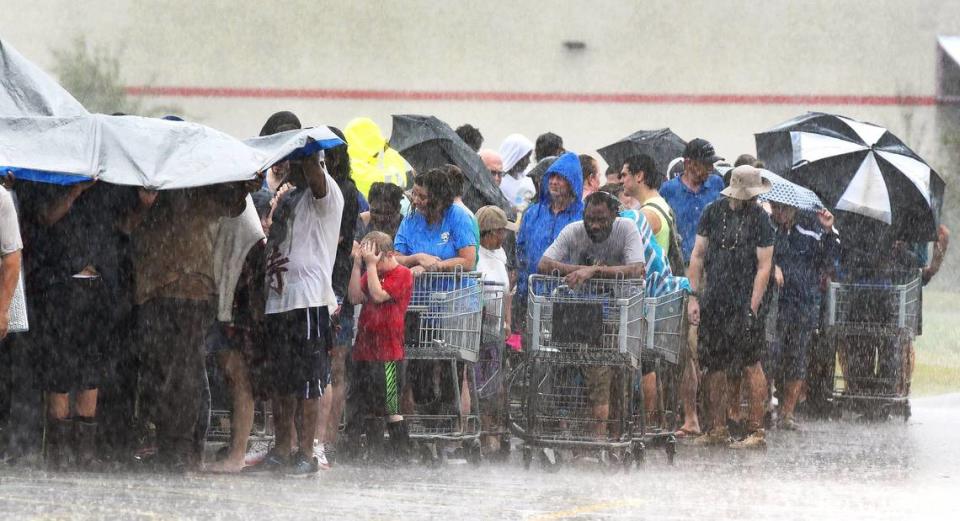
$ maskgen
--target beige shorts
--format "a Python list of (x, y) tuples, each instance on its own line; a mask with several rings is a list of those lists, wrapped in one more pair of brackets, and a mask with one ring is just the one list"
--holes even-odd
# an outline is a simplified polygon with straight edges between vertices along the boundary
[(583, 372), (589, 401), (592, 406), (613, 405), (617, 405), (620, 403), (621, 385), (623, 373), (621, 369), (609, 366), (591, 366), (584, 369)]

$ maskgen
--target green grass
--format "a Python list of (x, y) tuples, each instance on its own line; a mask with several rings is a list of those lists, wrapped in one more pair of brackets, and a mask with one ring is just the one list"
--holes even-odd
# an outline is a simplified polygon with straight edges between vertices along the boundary
[(960, 392), (960, 293), (941, 291), (925, 290), (923, 294), (924, 305), (923, 314), (923, 335), (916, 339), (916, 367), (913, 377), (912, 394), (918, 396), (940, 394), (952, 392)]

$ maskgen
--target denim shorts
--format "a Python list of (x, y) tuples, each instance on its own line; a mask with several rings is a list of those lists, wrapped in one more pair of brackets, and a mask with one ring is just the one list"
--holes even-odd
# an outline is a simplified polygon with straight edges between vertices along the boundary
[(342, 311), (334, 320), (336, 325), (334, 335), (334, 342), (335, 347), (344, 347), (349, 351), (352, 349), (354, 341), (356, 329), (356, 318), (354, 313), (345, 313)]

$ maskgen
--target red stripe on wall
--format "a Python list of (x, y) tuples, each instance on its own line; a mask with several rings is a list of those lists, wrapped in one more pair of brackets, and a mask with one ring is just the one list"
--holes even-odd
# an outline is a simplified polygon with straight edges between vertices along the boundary
[(309, 99), (433, 101), (522, 102), (555, 103), (677, 104), (724, 105), (861, 105), (884, 106), (930, 106), (939, 103), (935, 96), (794, 95), (782, 94), (651, 94), (629, 93), (570, 93), (548, 92), (474, 91), (433, 91), (354, 89), (307, 89), (163, 86), (130, 86), (125, 89), (128, 94), (138, 96), (226, 98), (286, 98)]

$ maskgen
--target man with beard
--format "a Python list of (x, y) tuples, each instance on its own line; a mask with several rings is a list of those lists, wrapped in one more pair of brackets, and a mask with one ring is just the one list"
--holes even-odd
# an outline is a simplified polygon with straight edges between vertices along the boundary
[(764, 343), (762, 322), (758, 317), (772, 267), (774, 231), (768, 216), (756, 202), (756, 197), (771, 190), (770, 182), (762, 178), (758, 169), (745, 165), (734, 169), (730, 186), (720, 193), (725, 196), (705, 208), (700, 221), (688, 272), (689, 281), (693, 291), (688, 302), (688, 313), (691, 324), (699, 324), (699, 361), (707, 372), (704, 382), (706, 390), (706, 422), (709, 432), (696, 439), (696, 443), (706, 445), (728, 444), (729, 436), (726, 426), (727, 406), (727, 376), (741, 370), (748, 389), (748, 437), (729, 446), (736, 448), (760, 448), (765, 446), (763, 419), (767, 387), (761, 363)]
[[(644, 249), (636, 224), (628, 219), (618, 217), (619, 200), (604, 192), (597, 192), (587, 197), (582, 221), (568, 224), (544, 253), (538, 264), (538, 272), (545, 274), (559, 272), (570, 287), (577, 287), (592, 278), (610, 278), (641, 279), (644, 275)], [(597, 421), (595, 433), (599, 437), (604, 437), (610, 413), (611, 388), (620, 388), (614, 384), (619, 376), (611, 366), (590, 366), (584, 370), (593, 417)]]

